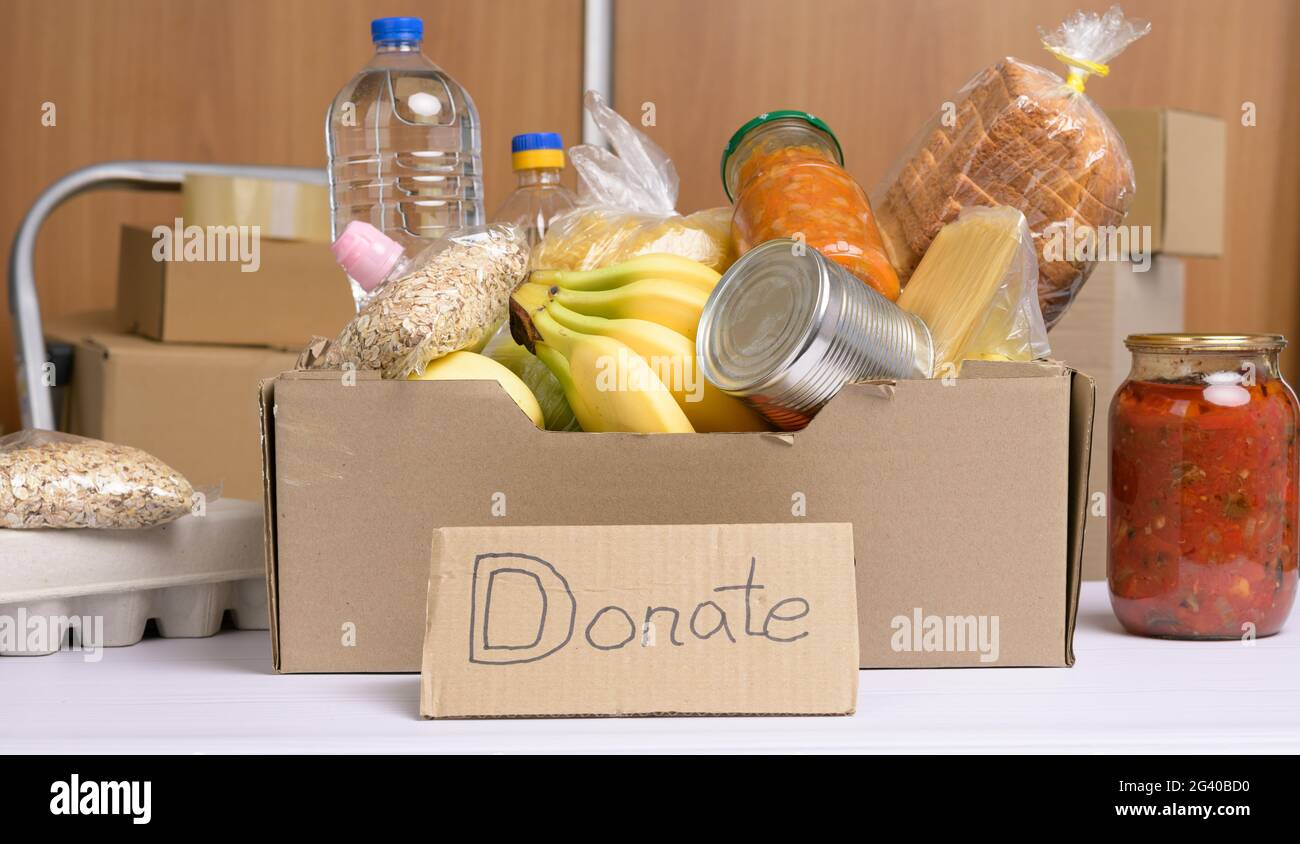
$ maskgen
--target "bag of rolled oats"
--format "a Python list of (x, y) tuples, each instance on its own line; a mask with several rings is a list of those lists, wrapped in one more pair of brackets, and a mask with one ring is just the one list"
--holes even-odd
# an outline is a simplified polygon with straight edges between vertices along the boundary
[(97, 528), (120, 529), (145, 528), (170, 522), (190, 512), (195, 502), (195, 490), (183, 476), (157, 458), (139, 449), (52, 431), (25, 430), (0, 438), (0, 528)]
[(413, 373), (421, 373), (428, 362), (457, 350), (479, 351), (506, 316), (509, 296), (526, 276), (529, 254), (528, 244), (516, 226), (497, 224), (460, 230), (435, 241), (414, 256), (407, 256), (400, 245), (370, 225), (353, 221), (333, 246), (337, 260), (368, 293), (355, 317), (317, 358), (316, 368), (337, 369), (349, 364), (360, 370), (380, 370), (384, 378), (404, 378)]

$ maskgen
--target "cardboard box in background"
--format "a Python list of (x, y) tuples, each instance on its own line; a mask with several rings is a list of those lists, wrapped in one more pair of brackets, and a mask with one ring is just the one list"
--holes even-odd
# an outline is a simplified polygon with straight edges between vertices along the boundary
[(1103, 506), (1108, 490), (1109, 455), (1108, 418), (1110, 401), (1130, 371), (1131, 354), (1124, 345), (1124, 338), (1135, 333), (1180, 332), (1184, 330), (1185, 264), (1180, 258), (1163, 255), (1154, 257), (1148, 271), (1140, 272), (1128, 262), (1099, 262), (1069, 310), (1049, 334), (1052, 357), (1094, 377), (1097, 391), (1089, 486), (1088, 528), (1085, 535), (1083, 571), (1085, 580), (1106, 579), (1106, 518)]
[(141, 448), (180, 471), (198, 488), (222, 485), (222, 497), (259, 500), (262, 492), (256, 395), (259, 381), (295, 365), (296, 353), (254, 348), (166, 344), (112, 331), (113, 316), (106, 312), (45, 321), (46, 340), (74, 344), (75, 354), (65, 416), (69, 432)]
[(1218, 117), (1170, 109), (1115, 109), (1106, 112), (1123, 138), (1134, 167), (1137, 190), (1124, 225), (1151, 226), (1154, 252), (1180, 256), (1215, 257), (1222, 255), (1224, 242), (1226, 167), (1226, 124)]
[(425, 717), (643, 715), (852, 714), (858, 685), (858, 628), (855, 609), (853, 536), (851, 524), (802, 524), (505, 527), (444, 528), (434, 532), (424, 640), (420, 710)]
[(155, 240), (151, 230), (127, 226), (122, 229), (119, 269), (117, 312), (120, 330), (167, 342), (257, 345), (299, 350), (315, 335), (332, 337), (356, 314), (347, 278), (335, 262), (327, 245), (319, 243), (277, 240), (262, 236), (259, 241), (259, 265), (257, 271), (243, 272), (239, 261), (156, 261), (154, 255)]
[[(848, 386), (800, 433), (655, 435), (563, 433), (538, 430), (496, 383), (386, 381), (361, 372), (351, 387), (329, 372), (290, 372), (264, 384), (262, 396), (274, 661), (279, 672), (380, 672), (420, 670), (431, 532), (446, 526), (794, 523), (843, 521), (853, 525), (862, 667), (1057, 666), (1071, 665), (1093, 404), (1092, 380), (1056, 364), (970, 362), (954, 385), (934, 380)], [(926, 648), (924, 632), (933, 622), (970, 618), (995, 640), (981, 650), (978, 635), (942, 651)], [(346, 646), (340, 630), (354, 631)]]
[(186, 225), (209, 226), (245, 225), (259, 227), (263, 237), (281, 240), (300, 240), (328, 244), (332, 242), (328, 185), (220, 175), (190, 173), (186, 175), (182, 188), (182, 216)]

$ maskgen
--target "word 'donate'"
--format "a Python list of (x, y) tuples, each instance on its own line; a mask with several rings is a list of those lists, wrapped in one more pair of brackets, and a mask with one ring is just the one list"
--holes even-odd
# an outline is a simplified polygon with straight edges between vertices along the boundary
[[(658, 619), (668, 623), (668, 643), (673, 647), (684, 647), (691, 638), (700, 643), (716, 637), (733, 645), (746, 638), (788, 645), (809, 635), (805, 626), (793, 624), (811, 615), (809, 600), (795, 596), (775, 601), (761, 618), (757, 618), (752, 596), (768, 587), (755, 582), (757, 559), (752, 557), (745, 583), (713, 587), (713, 594), (743, 593), (727, 603), (722, 597), (705, 599), (684, 607), (648, 603), (630, 609), (614, 604), (605, 604), (592, 611), (580, 607), (570, 582), (554, 565), (536, 556), (520, 553), (486, 553), (475, 556), (469, 624), (469, 659), (470, 663), (505, 665), (537, 662), (577, 642), (600, 651), (618, 651), (636, 642), (640, 648), (653, 645), (653, 637), (643, 635)], [(528, 636), (503, 636), (493, 633), (493, 626), (501, 623), (493, 617), (493, 594), (504, 587), (533, 598), (526, 622)], [(520, 607), (511, 605), (511, 622), (520, 625)], [(743, 608), (743, 624), (736, 630), (736, 618)]]

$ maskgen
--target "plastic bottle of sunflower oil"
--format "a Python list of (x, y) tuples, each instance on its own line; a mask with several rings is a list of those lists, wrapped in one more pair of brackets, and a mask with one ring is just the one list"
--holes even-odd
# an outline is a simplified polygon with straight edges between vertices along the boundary
[(560, 182), (565, 162), (562, 138), (558, 133), (538, 132), (516, 135), (512, 140), (512, 164), (517, 180), (517, 187), (492, 217), (494, 222), (512, 223), (522, 230), (531, 247), (535, 247), (545, 235), (547, 227), (553, 218), (575, 207), (577, 200), (575, 194)]

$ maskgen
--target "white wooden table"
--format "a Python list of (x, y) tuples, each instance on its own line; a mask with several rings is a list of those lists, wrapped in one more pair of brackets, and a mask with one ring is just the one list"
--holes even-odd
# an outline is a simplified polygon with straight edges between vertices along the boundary
[(1294, 615), (1283, 634), (1253, 644), (1167, 642), (1124, 635), (1111, 615), (1103, 583), (1085, 583), (1075, 644), (1078, 664), (1072, 669), (900, 670), (862, 672), (858, 712), (853, 718), (610, 719), (423, 721), (417, 717), (418, 675), (272, 675), (267, 633), (230, 631), (201, 640), (149, 639), (133, 647), (105, 651), (103, 661), (89, 665), (76, 653), (0, 659), (0, 753), (532, 752), (1300, 752), (1300, 618)]

